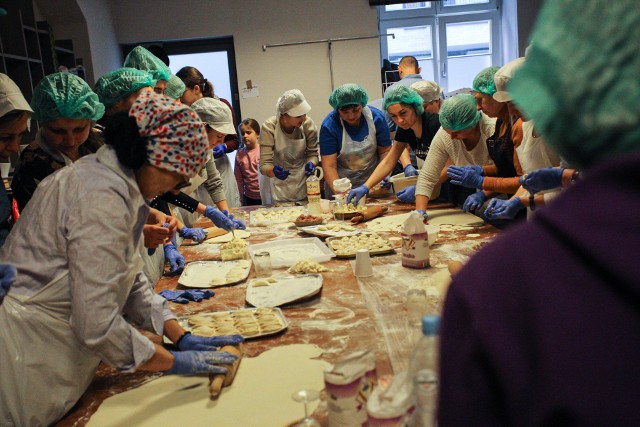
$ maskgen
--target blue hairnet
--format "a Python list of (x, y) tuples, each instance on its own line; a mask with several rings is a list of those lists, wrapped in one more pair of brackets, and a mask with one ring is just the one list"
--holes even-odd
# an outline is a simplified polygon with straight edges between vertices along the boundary
[(508, 87), (514, 101), (553, 147), (569, 162), (581, 168), (590, 166), (606, 157), (640, 150), (640, 56), (637, 45), (640, 35), (640, 14), (635, 0), (591, 0), (587, 2), (576, 0), (555, 0), (546, 2), (537, 21), (525, 65), (516, 72)]
[(330, 105), (336, 110), (341, 107), (349, 105), (358, 105), (365, 106), (368, 101), (368, 96), (365, 90), (357, 84), (349, 83), (340, 86), (333, 91), (329, 98)]
[(498, 66), (492, 66), (487, 68), (486, 68), (479, 72), (474, 79), (472, 87), (473, 90), (487, 95), (492, 96), (496, 91), (494, 79), (494, 74), (501, 68)]
[(411, 106), (415, 110), (417, 115), (423, 115), (424, 110), (422, 97), (414, 90), (407, 86), (399, 85), (389, 89), (385, 93), (383, 107), (385, 111), (387, 110), (390, 105), (399, 104), (403, 104)]
[(144, 71), (133, 68), (122, 67), (100, 77), (96, 83), (95, 88), (95, 92), (107, 109), (112, 107), (121, 100), (145, 87), (155, 87), (155, 82), (150, 74)]
[(99, 119), (103, 116), (105, 109), (104, 105), (99, 101), (98, 97), (84, 80), (74, 74), (61, 72), (45, 76), (35, 88), (31, 103), (35, 118), (42, 123), (62, 118), (80, 118), (89, 119), (94, 121)]
[(452, 131), (458, 131), (468, 129), (477, 125), (481, 117), (481, 113), (477, 109), (477, 104), (473, 95), (467, 94), (460, 94), (446, 100), (443, 104), (440, 110), (439, 115), (440, 124), (444, 129)]
[(171, 71), (162, 61), (142, 46), (136, 46), (127, 56), (124, 62), (124, 67), (130, 67), (145, 71), (151, 74), (155, 80), (169, 80), (171, 76)]
[(173, 99), (177, 99), (181, 97), (184, 93), (186, 89), (186, 85), (184, 83), (178, 76), (172, 75), (168, 81), (165, 90), (163, 94)]

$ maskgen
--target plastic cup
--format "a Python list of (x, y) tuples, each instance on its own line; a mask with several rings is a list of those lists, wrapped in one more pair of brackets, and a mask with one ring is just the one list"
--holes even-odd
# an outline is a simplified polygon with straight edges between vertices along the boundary
[(358, 249), (356, 253), (355, 268), (355, 277), (369, 277), (373, 275), (373, 269), (368, 249)]

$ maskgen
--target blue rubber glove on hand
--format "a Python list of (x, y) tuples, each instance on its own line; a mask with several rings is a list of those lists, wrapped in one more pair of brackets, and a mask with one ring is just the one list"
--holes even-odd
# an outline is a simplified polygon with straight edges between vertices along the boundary
[(289, 169), (285, 169), (281, 166), (278, 165), (273, 168), (273, 172), (276, 178), (280, 179), (281, 180), (286, 180), (290, 173)]
[(174, 357), (174, 362), (172, 366), (166, 373), (169, 374), (186, 375), (197, 374), (227, 374), (227, 368), (216, 365), (224, 364), (231, 365), (238, 357), (227, 352), (211, 351), (169, 351)]
[(398, 200), (404, 203), (415, 203), (416, 199), (415, 194), (416, 189), (416, 185), (412, 185), (401, 190), (396, 193), (396, 198), (397, 196)]
[(173, 302), (182, 304), (186, 304), (191, 301), (199, 302), (204, 299), (208, 299), (215, 295), (214, 291), (208, 290), (199, 290), (187, 290), (183, 291), (179, 290), (163, 290), (158, 294), (166, 299)]
[(428, 219), (428, 215), (426, 211), (427, 210), (423, 210), (419, 209), (421, 210), (416, 210), (416, 212), (420, 213), (422, 216), (425, 223), (426, 223)]
[(207, 233), (204, 229), (200, 228), (192, 228), (184, 227), (178, 230), (179, 236), (186, 239), (191, 239), (199, 243), (203, 241), (206, 237)]
[(225, 143), (217, 145), (213, 148), (213, 155), (214, 159), (216, 159), (220, 158), (225, 155), (227, 147)]
[(390, 188), (392, 184), (389, 177), (385, 177), (382, 181), (381, 180), (380, 187), (384, 189), (388, 189)]
[(185, 263), (185, 259), (180, 253), (176, 247), (173, 243), (169, 244), (165, 244), (164, 247), (165, 260), (168, 260), (170, 267), (169, 274), (176, 274), (182, 271), (184, 267)]
[(560, 187), (562, 184), (562, 175), (565, 168), (555, 168), (549, 167), (536, 170), (520, 177), (520, 183), (529, 193), (533, 194), (542, 191)]
[(12, 265), (1, 264), (0, 267), (0, 305), (8, 292), (15, 279), (17, 272), (16, 268)]
[(483, 172), (481, 166), (452, 166), (454, 165), (448, 167), (447, 174), (451, 180), (451, 183), (457, 185), (472, 188), (482, 189), (484, 178), (482, 175)]
[(487, 218), (491, 220), (498, 219), (513, 219), (519, 211), (525, 207), (518, 196), (512, 199), (507, 200), (497, 199), (492, 199), (489, 203), (484, 213)]
[(208, 337), (193, 335), (188, 332), (178, 341), (178, 348), (182, 351), (189, 351), (193, 350), (202, 351), (213, 351), (220, 347), (227, 345), (237, 345), (243, 342), (244, 338), (240, 334), (221, 336), (214, 336)]
[(369, 192), (369, 188), (364, 184), (352, 190), (348, 193), (347, 199), (347, 203), (352, 203), (353, 205), (357, 205), (362, 197), (368, 194)]
[(221, 211), (211, 206), (207, 206), (204, 215), (208, 218), (218, 227), (229, 231), (234, 228), (234, 224), (232, 220), (224, 213), (227, 211)]
[(313, 174), (315, 172), (316, 168), (313, 162), (310, 161), (305, 164), (305, 176), (309, 176)]
[(239, 219), (235, 219), (233, 214), (229, 214), (227, 210), (223, 210), (222, 213), (224, 214), (232, 221), (234, 230), (235, 229), (242, 229), (242, 230), (246, 229), (246, 225), (245, 225), (244, 221), (243, 221)]
[(408, 164), (404, 169), (404, 173), (405, 177), (418, 176), (419, 174), (418, 170), (416, 170), (414, 166), (410, 164)]
[(468, 196), (463, 205), (462, 210), (465, 212), (474, 211), (480, 208), (486, 201), (488, 197), (483, 191), (479, 191), (475, 193)]

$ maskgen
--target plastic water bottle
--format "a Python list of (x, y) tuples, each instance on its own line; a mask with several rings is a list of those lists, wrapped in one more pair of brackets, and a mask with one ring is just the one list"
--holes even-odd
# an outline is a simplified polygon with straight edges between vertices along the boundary
[(438, 332), (440, 320), (439, 316), (433, 316), (429, 315), (422, 318), (422, 329), (423, 335), (418, 341), (410, 362), (409, 373), (412, 380), (415, 409), (413, 416), (412, 426), (424, 427), (436, 427), (436, 414), (439, 386), (438, 367)]
[[(321, 204), (320, 199), (321, 201), (320, 181), (323, 177), (323, 173), (322, 168), (316, 166), (316, 172), (312, 174), (307, 178), (306, 182), (308, 203), (307, 208), (310, 215), (318, 216), (322, 214)], [(319, 177), (315, 174), (319, 172)]]

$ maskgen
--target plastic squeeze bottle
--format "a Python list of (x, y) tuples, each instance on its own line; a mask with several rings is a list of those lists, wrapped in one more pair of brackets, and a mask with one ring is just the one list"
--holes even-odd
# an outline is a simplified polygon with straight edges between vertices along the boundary
[(428, 238), (427, 232), (423, 222), (423, 217), (418, 211), (412, 211), (404, 223), (401, 235), (402, 239), (402, 255), (401, 262), (404, 267), (415, 268), (426, 268), (430, 266), (429, 257), (430, 256)]
[(436, 414), (439, 385), (438, 342), (438, 332), (440, 320), (439, 316), (423, 316), (422, 323), (422, 336), (418, 341), (411, 358), (408, 375), (413, 387), (412, 391), (415, 408), (410, 425), (420, 427), (436, 427)]

